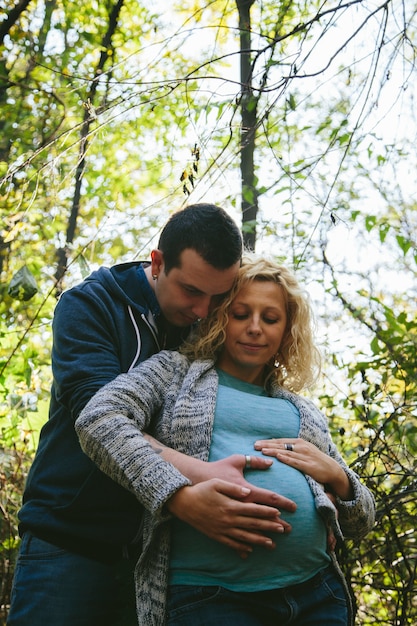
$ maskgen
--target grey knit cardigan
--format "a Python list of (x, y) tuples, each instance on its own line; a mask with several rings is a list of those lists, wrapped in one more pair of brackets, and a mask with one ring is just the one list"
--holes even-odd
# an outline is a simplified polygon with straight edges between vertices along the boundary
[[(189, 480), (156, 453), (142, 435), (142, 431), (151, 433), (163, 444), (204, 461), (208, 461), (218, 386), (218, 377), (212, 360), (191, 362), (178, 352), (162, 351), (147, 360), (129, 373), (121, 375), (101, 389), (88, 403), (75, 423), (82, 447), (103, 472), (135, 494), (146, 510), (143, 522), (143, 550), (135, 570), (138, 622), (140, 626), (162, 626), (166, 621), (166, 599), (169, 562), (170, 532), (169, 515), (164, 508), (166, 501), (181, 487), (190, 484)], [(271, 396), (287, 399), (296, 406), (300, 414), (300, 437), (313, 443), (322, 451), (334, 458), (343, 468), (350, 480), (354, 495), (351, 501), (337, 501), (338, 519), (335, 508), (325, 494), (322, 486), (308, 476), (306, 478), (314, 496), (317, 510), (332, 527), (336, 535), (359, 538), (368, 532), (374, 524), (375, 506), (373, 497), (369, 490), (361, 484), (357, 475), (347, 467), (331, 440), (325, 416), (307, 399), (272, 384), (269, 392)]]

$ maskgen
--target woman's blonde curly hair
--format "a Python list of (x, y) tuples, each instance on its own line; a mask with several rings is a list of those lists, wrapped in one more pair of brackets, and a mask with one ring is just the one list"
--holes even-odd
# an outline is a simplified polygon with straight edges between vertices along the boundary
[(277, 358), (265, 365), (265, 384), (274, 380), (281, 386), (295, 392), (312, 385), (320, 370), (320, 356), (313, 339), (312, 314), (308, 296), (300, 287), (292, 271), (272, 261), (252, 255), (245, 255), (234, 284), (230, 292), (221, 303), (209, 316), (202, 321), (189, 341), (182, 346), (181, 350), (190, 360), (205, 359), (216, 360), (225, 341), (229, 310), (234, 299), (240, 290), (251, 281), (271, 281), (281, 286), (284, 295), (287, 315), (287, 325)]

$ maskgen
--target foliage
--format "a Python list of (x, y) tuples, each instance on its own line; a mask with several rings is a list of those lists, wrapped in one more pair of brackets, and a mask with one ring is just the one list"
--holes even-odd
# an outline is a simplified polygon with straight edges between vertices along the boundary
[[(341, 557), (358, 599), (359, 624), (411, 625), (417, 620), (415, 501), (416, 473), (416, 291), (415, 118), (414, 114), (416, 3), (391, 0), (379, 4), (366, 0), (343, 3), (263, 2), (187, 1), (173, 3), (168, 12), (165, 3), (128, 0), (74, 3), (57, 0), (24, 0), (13, 7), (1, 0), (4, 17), (0, 24), (0, 187), (0, 397), (1, 510), (0, 553), (2, 580), (0, 605), (7, 604), (18, 536), (16, 515), (25, 476), (35, 448), (40, 424), (46, 420), (50, 378), (51, 321), (57, 295), (98, 265), (146, 257), (169, 214), (185, 202), (203, 199), (226, 206), (237, 220), (240, 207), (257, 203), (256, 216), (243, 223), (243, 231), (254, 233), (257, 252), (273, 255), (293, 266), (310, 291), (319, 320), (318, 335), (325, 354), (323, 385), (317, 390), (343, 454), (376, 494), (379, 519), (374, 531), (358, 545), (348, 545)], [(247, 111), (254, 151), (250, 183), (241, 189), (242, 107)], [(250, 51), (246, 50), (247, 83), (239, 74), (239, 5), (250, 4)], [(24, 272), (29, 289), (9, 285)]]
[[(416, 577), (415, 522), (417, 511), (416, 501), (417, 473), (416, 458), (417, 402), (415, 369), (416, 365), (417, 323), (416, 313), (403, 313), (394, 320), (392, 309), (382, 306), (386, 319), (374, 323), (374, 338), (368, 358), (346, 366), (346, 375), (351, 382), (351, 393), (344, 401), (345, 415), (340, 414), (340, 405), (327, 394), (322, 400), (327, 409), (340, 446), (352, 467), (366, 482), (374, 494), (377, 502), (377, 527), (358, 546), (349, 545), (343, 550), (342, 559), (353, 588), (357, 591), (359, 624), (412, 624), (415, 618)], [(357, 317), (362, 319), (362, 312), (355, 310)], [(366, 318), (362, 321), (368, 326), (370, 321)]]
[[(0, 453), (1, 464), (0, 477), (0, 510), (2, 521), (0, 535), (0, 596), (1, 600), (9, 598), (13, 575), (18, 542), (17, 514), (21, 504), (21, 497), (27, 472), (33, 455), (24, 451), (17, 451), (14, 445), (9, 447), (3, 442), (4, 449)], [(7, 616), (7, 606), (3, 602), (0, 606), (0, 624), (4, 623)]]

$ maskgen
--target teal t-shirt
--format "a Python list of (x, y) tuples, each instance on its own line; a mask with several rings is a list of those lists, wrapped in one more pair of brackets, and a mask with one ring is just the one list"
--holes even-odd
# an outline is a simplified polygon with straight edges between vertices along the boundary
[[(255, 485), (275, 491), (294, 500), (298, 505), (295, 513), (282, 512), (282, 517), (293, 526), (290, 533), (272, 535), (277, 547), (271, 551), (256, 545), (247, 559), (242, 559), (234, 550), (211, 539), (180, 520), (175, 519), (172, 523), (172, 543), (170, 563), (170, 584), (207, 585), (219, 585), (232, 590), (247, 592), (285, 587), (305, 581), (313, 576), (330, 561), (326, 551), (327, 533), (324, 522), (316, 511), (313, 496), (303, 473), (274, 459), (273, 466), (266, 470), (247, 470), (246, 479)], [(297, 408), (287, 400), (268, 397), (263, 388), (246, 383), (230, 376), (219, 370), (219, 385), (209, 460), (215, 461), (235, 453), (254, 454), (253, 444), (258, 439), (277, 437), (297, 438), (299, 430), (299, 416)]]

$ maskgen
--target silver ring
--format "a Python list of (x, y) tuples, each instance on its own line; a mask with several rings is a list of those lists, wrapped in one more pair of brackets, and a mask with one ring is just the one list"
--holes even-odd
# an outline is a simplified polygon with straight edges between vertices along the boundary
[(294, 447), (293, 444), (287, 443), (285, 443), (284, 446), (285, 450), (292, 451), (294, 451)]
[(245, 469), (250, 469), (251, 467), (251, 456), (249, 455), (245, 455)]

